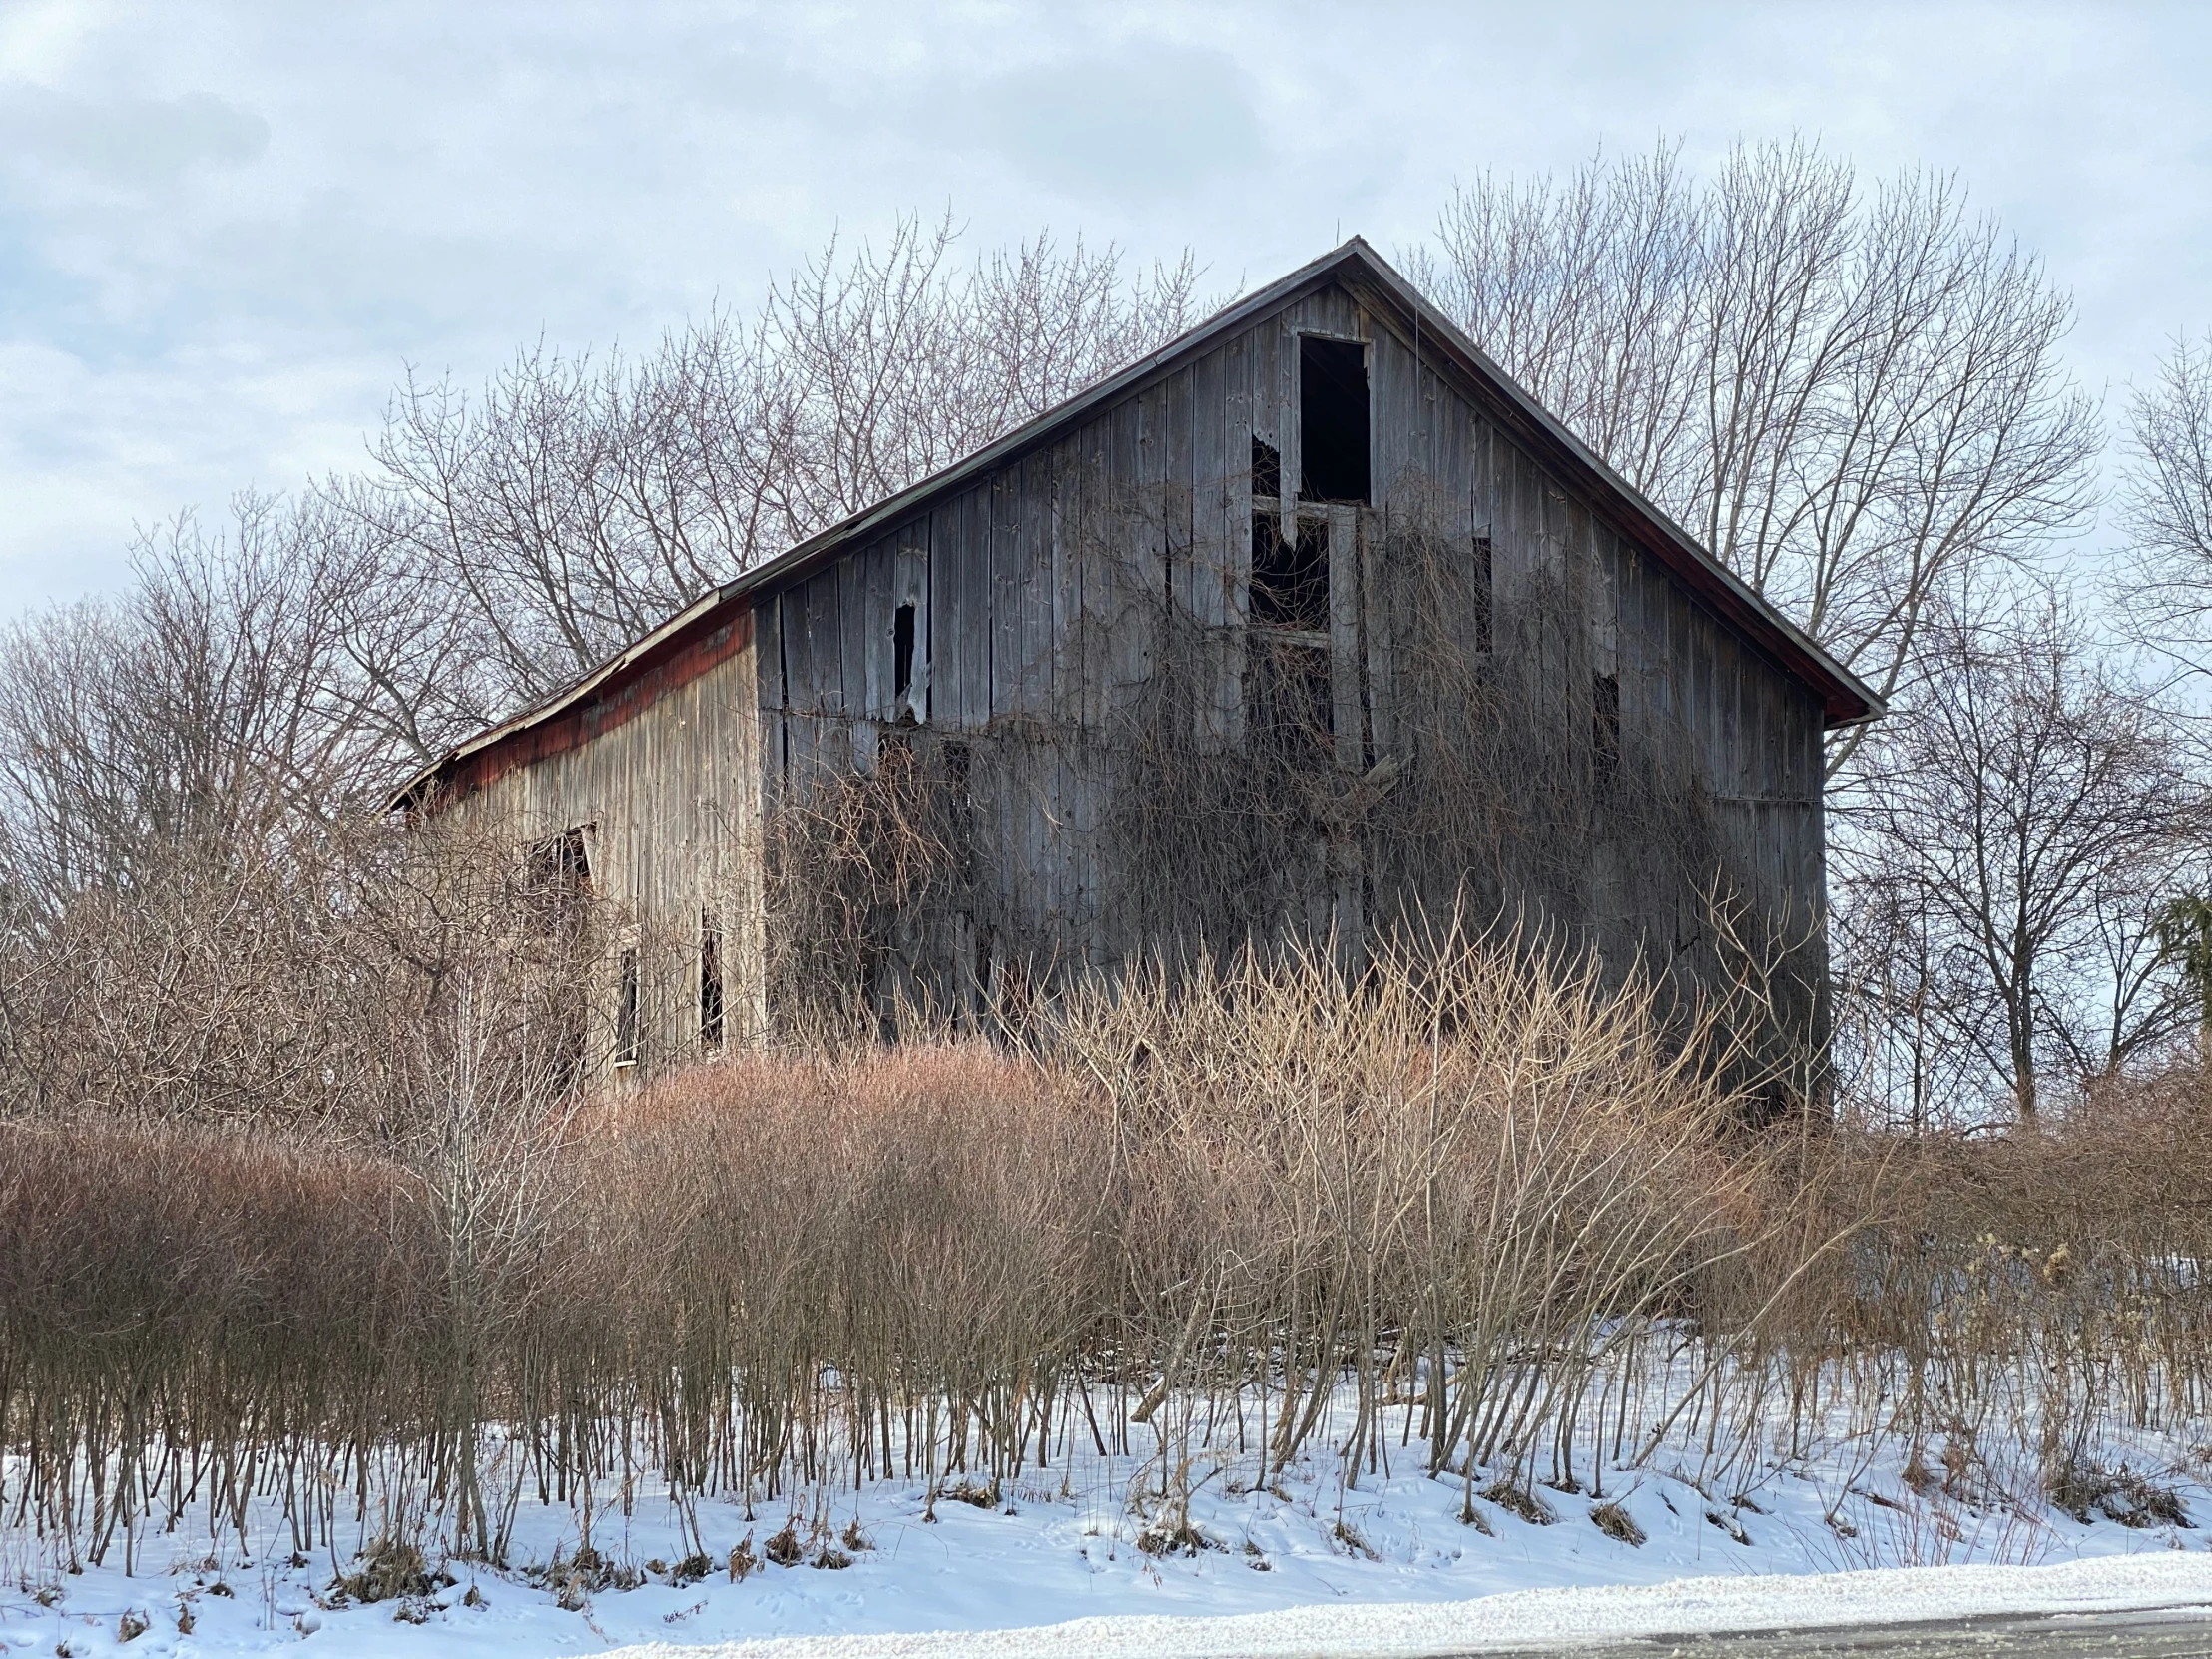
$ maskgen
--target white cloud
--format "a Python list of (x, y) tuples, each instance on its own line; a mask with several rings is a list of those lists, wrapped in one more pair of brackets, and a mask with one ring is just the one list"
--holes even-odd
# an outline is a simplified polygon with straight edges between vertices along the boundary
[(67, 93), (29, 83), (0, 84), (0, 152), (10, 173), (55, 170), (76, 186), (92, 183), (132, 187), (168, 185), (194, 166), (245, 166), (259, 159), (268, 146), (269, 132), (266, 122), (212, 94), (198, 91), (171, 98), (121, 97), (99, 98)]
[(1139, 38), (1047, 56), (961, 86), (951, 106), (953, 132), (965, 127), (979, 136), (1008, 170), (1075, 202), (1104, 199), (1126, 212), (1168, 196), (1185, 198), (1235, 186), (1267, 161), (1267, 141), (1253, 104), (1250, 76), (1227, 51)]
[(132, 522), (352, 462), (403, 361), (478, 378), (527, 338), (574, 345), (653, 333), (720, 298), (741, 305), (832, 230), (878, 235), (900, 211), (954, 209), (982, 245), (1052, 225), (1165, 256), (1192, 244), (1220, 283), (1270, 277), (1357, 229), (1387, 248), (1423, 235), (1451, 181), (1488, 168), (1524, 174), (1681, 133), (1695, 162), (1735, 141), (1808, 131), (1875, 177), (1913, 163), (1953, 171), (2080, 295), (2075, 361), (2093, 385), (2141, 371), (2173, 329), (2212, 323), (2212, 111), (2197, 85), (2212, 26), (2193, 11), (2050, 5), (1331, 6), (1275, 1), (1088, 10), (1007, 4), (670, 5), (272, 6), (252, 0), (24, 0), (0, 10), (0, 608), (110, 580)]

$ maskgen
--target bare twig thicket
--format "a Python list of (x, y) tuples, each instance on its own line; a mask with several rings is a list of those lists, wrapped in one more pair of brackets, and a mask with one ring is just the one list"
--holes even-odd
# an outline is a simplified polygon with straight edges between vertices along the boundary
[(452, 383), (406, 384), (395, 401), (368, 474), (320, 491), (317, 520), (330, 547), (365, 550), (393, 614), (362, 639), (386, 653), (353, 676), (377, 725), (402, 742), (398, 761), (419, 765), (453, 737), (560, 689), (715, 585), (963, 456), (1184, 330), (1200, 315), (1193, 261), (1132, 271), (1115, 248), (1057, 247), (1049, 237), (956, 266), (954, 226), (905, 221), (882, 248), (831, 246), (772, 291), (752, 319), (717, 313), (636, 356), (569, 357), (541, 348), (524, 353), (474, 398)]
[(2120, 493), (2121, 520), (2129, 536), (2131, 559), (2121, 593), (2141, 640), (2189, 673), (2203, 674), (2208, 666), (2204, 633), (2207, 589), (2212, 585), (2212, 338), (2194, 341), (2178, 337), (2151, 383), (2134, 389), (2127, 408), (2128, 446)]
[(348, 1558), (395, 1503), (440, 1516), (449, 1549), (502, 1561), (522, 1501), (570, 1504), (585, 1535), (657, 1474), (705, 1553), (705, 1495), (820, 1509), (870, 1478), (966, 1488), (1101, 1450), (1138, 1458), (1146, 1524), (1182, 1527), (1195, 1465), (1240, 1459), (1250, 1483), (1317, 1456), (1352, 1485), (1406, 1459), (1480, 1492), (1593, 1489), (1656, 1457), (1731, 1491), (1775, 1435), (1902, 1432), (1934, 1477), (1967, 1490), (2027, 1465), (2063, 1477), (2109, 1421), (2183, 1420), (2205, 1408), (2203, 1121), (2152, 1098), (2030, 1143), (1892, 1142), (1853, 1130), (1727, 1141), (1736, 1105), (1660, 1025), (1654, 991), (1501, 942), (1447, 936), (1420, 953), (1385, 951), (1356, 987), (1321, 950), (1084, 987), (1034, 1010), (1029, 1048), (922, 1042), (830, 1058), (759, 1051), (680, 1074), (648, 1095), (577, 1118), (516, 1041), (448, 1046), (413, 1138), (357, 1148), (173, 1123), (18, 1120), (0, 1131), (0, 1394), (8, 1515), (79, 1559), (129, 1558), (186, 1512), (243, 1537), (251, 1503), (287, 1515), (293, 1547)]
[[(1893, 715), (1881, 772), (1859, 779), (1851, 793), (1865, 839), (1842, 859), (1841, 958), (1856, 982), (1848, 999), (1866, 1023), (1850, 1036), (1909, 1128), (1995, 1112), (2032, 1126), (2050, 1094), (2065, 1108), (2082, 1083), (2160, 1061), (2194, 1016), (2193, 1001), (2159, 933), (2159, 916), (2206, 842), (2207, 812), (2172, 709), (2123, 679), (2064, 602), (2046, 594), (1974, 623), (1947, 609), (1929, 626), (1928, 668), (1913, 704)], [(1986, 1076), (1995, 1102), (1973, 1085)]]
[[(1386, 1454), (1385, 1404), (1420, 1400), (1424, 1453), (1437, 1466), (1454, 1453), (1559, 1474), (1600, 1366), (1662, 1320), (1737, 1306), (1768, 1242), (1748, 1167), (1722, 1158), (1714, 1136), (1726, 1103), (1648, 1023), (1648, 991), (1531, 969), (1523, 956), (1459, 941), (1439, 962), (1392, 958), (1355, 995), (1323, 954), (1074, 996), (1048, 1013), (1037, 1056), (927, 1044), (846, 1061), (761, 1056), (693, 1072), (615, 1118), (547, 1118), (548, 1089), (491, 1100), (465, 1043), (449, 1049), (423, 1112), (435, 1149), (290, 1148), (189, 1126), (21, 1121), (7, 1132), (3, 1420), (16, 1447), (14, 1510), (96, 1556), (211, 1491), (228, 1525), (251, 1493), (282, 1493), (302, 1549), (330, 1539), (339, 1499), (399, 1470), (445, 1496), (459, 1547), (497, 1559), (524, 1486), (588, 1506), (620, 1470), (656, 1466), (685, 1494), (974, 1470), (1001, 1477), (1054, 1455), (1070, 1434), (1191, 1440), (1195, 1399), (1257, 1394), (1257, 1441), (1276, 1465), (1304, 1451), (1348, 1367), (1363, 1403), (1348, 1468)], [(484, 1459), (474, 1426), (491, 1416), (507, 1425), (501, 1453)]]

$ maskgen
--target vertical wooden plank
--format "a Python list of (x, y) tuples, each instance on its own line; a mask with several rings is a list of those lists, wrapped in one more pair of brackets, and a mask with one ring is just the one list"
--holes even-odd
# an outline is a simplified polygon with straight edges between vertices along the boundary
[(1020, 520), (1017, 536), (1021, 653), (1017, 661), (1017, 705), (1022, 713), (1042, 717), (1054, 710), (1054, 665), (1056, 648), (1057, 602), (1056, 592), (1054, 450), (1044, 449), (1027, 456), (1022, 463)]
[(780, 800), (788, 766), (788, 738), (784, 716), (788, 706), (783, 649), (783, 597), (774, 593), (755, 601), (752, 614), (755, 633), (754, 658), (761, 783), (767, 800)]
[(955, 501), (939, 500), (928, 513), (930, 557), (928, 568), (931, 639), (930, 725), (939, 729), (958, 730), (961, 718), (964, 640), (962, 632), (963, 612), (959, 590), (961, 571), (960, 531)]
[(869, 638), (872, 626), (865, 588), (866, 569), (863, 549), (854, 551), (832, 565), (837, 581), (840, 668), (838, 678), (843, 689), (852, 767), (861, 771), (873, 770), (876, 730), (868, 694)]
[(1107, 456), (1111, 441), (1111, 420), (1097, 419), (1077, 428), (1076, 442), (1081, 481), (1081, 506), (1074, 573), (1080, 631), (1083, 637), (1078, 722), (1086, 733), (1098, 731), (1105, 722), (1107, 684), (1111, 673), (1113, 606), (1117, 587), (1112, 570), (1116, 505), (1109, 496)]
[(1158, 640), (1160, 598), (1165, 585), (1164, 476), (1156, 458), (1163, 454), (1164, 391), (1157, 385), (1119, 403), (1106, 419), (1108, 441), (1105, 457), (1106, 492), (1113, 508), (1109, 520), (1110, 550), (1103, 560), (1112, 595), (1111, 652), (1105, 689), (1104, 718), (1110, 725), (1136, 708), (1144, 694)]
[(809, 702), (818, 712), (842, 715), (848, 708), (842, 669), (841, 567), (833, 567), (808, 580), (805, 591), (808, 659), (811, 679)]
[(996, 633), (992, 611), (993, 591), (991, 579), (992, 513), (992, 487), (987, 481), (962, 491), (965, 503), (966, 553), (963, 587), (967, 610), (966, 633), (971, 643), (963, 703), (963, 729), (979, 733), (987, 726), (990, 715)]
[[(1237, 561), (1230, 475), (1233, 468), (1241, 469), (1249, 493), (1249, 436), (1241, 461), (1233, 456), (1234, 441), (1229, 426), (1226, 352), (1219, 348), (1204, 355), (1192, 366), (1193, 527), (1191, 565), (1183, 593), (1200, 647), (1193, 725), (1194, 739), (1204, 751), (1216, 749), (1231, 741), (1231, 715), (1226, 706), (1226, 656), (1233, 643), (1241, 656), (1241, 638), (1231, 643), (1222, 635), (1230, 619), (1227, 593)], [(1249, 539), (1249, 515), (1242, 531)]]
[(1330, 634), (1335, 761), (1341, 770), (1358, 773), (1366, 768), (1362, 657), (1360, 639), (1361, 583), (1357, 509), (1345, 504), (1325, 508), (1329, 553)]
[(1082, 630), (1081, 543), (1084, 525), (1084, 480), (1078, 441), (1071, 433), (1053, 446), (1050, 540), (1053, 741), (1025, 756), (1024, 777), (1035, 820), (1032, 830), (1037, 841), (1036, 904), (1041, 935), (1056, 939), (1071, 907), (1074, 887), (1062, 801), (1072, 775), (1064, 752), (1081, 725), (1086, 640)]
[(1371, 497), (1397, 517), (1423, 519), (1430, 479), (1424, 463), (1427, 439), (1426, 422), (1421, 418), (1417, 368), (1409, 350), (1386, 328), (1374, 327), (1367, 351), (1370, 388)]
[(1191, 642), (1187, 622), (1192, 565), (1193, 517), (1192, 452), (1194, 415), (1191, 371), (1186, 366), (1168, 379), (1163, 388), (1163, 436), (1158, 459), (1163, 497), (1162, 625), (1171, 649), (1187, 649)]
[(1682, 763), (1702, 780), (1710, 776), (1695, 718), (1695, 694), (1689, 667), (1694, 633), (1691, 609), (1687, 596), (1670, 582), (1667, 593), (1666, 673), (1671, 721), (1670, 741), (1675, 744)]
[(1245, 331), (1246, 374), (1245, 389), (1246, 412), (1251, 435), (1282, 453), (1286, 438), (1286, 428), (1292, 424), (1282, 404), (1280, 389), (1285, 332), (1279, 319), (1270, 318)]
[(1301, 337), (1289, 313), (1283, 313), (1263, 324), (1277, 333), (1275, 388), (1278, 427), (1281, 432), (1282, 510), (1284, 525), (1291, 525), (1303, 474), (1302, 419), (1300, 396), (1301, 362)]
[(859, 574), (856, 595), (859, 614), (856, 627), (860, 656), (862, 694), (861, 711), (871, 720), (883, 722), (895, 721), (895, 602), (892, 597), (893, 549), (888, 539), (879, 539), (849, 558)]
[(978, 555), (973, 490), (964, 490), (933, 507), (930, 516), (930, 559), (933, 648), (931, 703), (933, 724), (946, 731), (967, 731), (979, 726), (978, 711), (987, 704), (987, 666), (982, 659), (987, 646), (978, 611)]
[(987, 494), (989, 509), (988, 541), (992, 646), (990, 662), (989, 720), (994, 723), (1017, 712), (1022, 707), (1021, 686), (1027, 659), (1025, 592), (1027, 586), (1023, 555), (1023, 481), (1027, 468), (1017, 465), (992, 477)]
[(845, 692), (844, 705), (849, 714), (862, 718), (873, 712), (867, 689), (868, 645), (866, 634), (869, 628), (864, 551), (854, 551), (837, 560), (830, 569), (834, 572), (838, 599), (839, 681)]
[(1367, 716), (1374, 754), (1379, 758), (1397, 752), (1394, 632), (1398, 621), (1391, 599), (1393, 574), (1388, 565), (1397, 552), (1383, 528), (1382, 516), (1371, 509), (1356, 514), (1357, 565), (1360, 576), (1358, 632), (1364, 649)]

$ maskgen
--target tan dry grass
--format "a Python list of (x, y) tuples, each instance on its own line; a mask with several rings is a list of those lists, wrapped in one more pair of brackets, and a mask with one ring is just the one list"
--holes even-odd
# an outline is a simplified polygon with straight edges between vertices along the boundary
[(1901, 1144), (1851, 1130), (1742, 1139), (1736, 1102), (1659, 1018), (1656, 994), (1506, 941), (1449, 938), (1345, 982), (1324, 951), (1128, 977), (1040, 1009), (1029, 1050), (951, 1041), (821, 1057), (748, 1052), (571, 1118), (495, 1092), (387, 1153), (188, 1127), (18, 1123), (0, 1133), (0, 1430), (19, 1463), (5, 1511), (96, 1557), (206, 1497), (216, 1524), (242, 1528), (254, 1493), (279, 1499), (304, 1550), (359, 1515), (410, 1544), (434, 1498), (459, 1545), (498, 1559), (526, 1493), (576, 1506), (589, 1545), (597, 1505), (643, 1467), (666, 1475), (681, 1505), (715, 1489), (766, 1499), (891, 1475), (979, 1493), (1080, 1446), (1149, 1458), (1136, 1496), (1159, 1529), (1186, 1525), (1190, 1472), (1208, 1452), (1248, 1445), (1258, 1477), (1319, 1449), (1355, 1484), (1404, 1450), (1490, 1490), (1593, 1489), (1656, 1441), (1703, 1448), (1717, 1490), (1778, 1417), (1815, 1433), (1843, 1400), (1871, 1436), (1900, 1422), (1946, 1484), (1988, 1482), (2004, 1445), (2050, 1471), (2083, 1470), (2100, 1424), (2202, 1411), (2212, 1339), (2203, 1281), (2207, 1131), (2187, 1091), (2032, 1141)]

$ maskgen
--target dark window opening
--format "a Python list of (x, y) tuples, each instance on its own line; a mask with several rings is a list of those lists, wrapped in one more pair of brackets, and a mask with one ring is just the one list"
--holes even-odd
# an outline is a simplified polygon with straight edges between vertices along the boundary
[(1597, 674), (1593, 681), (1593, 749), (1596, 766), (1601, 779), (1609, 777), (1618, 770), (1621, 745), (1621, 707), (1619, 681), (1615, 674)]
[(1296, 765), (1327, 764), (1334, 754), (1334, 692), (1330, 653), (1326, 649), (1291, 639), (1258, 635), (1248, 683), (1250, 700), (1249, 719), (1256, 738)]
[(1490, 535), (1484, 534), (1473, 538), (1471, 569), (1474, 635), (1474, 649), (1482, 654), (1494, 650), (1493, 548)]
[(1255, 435), (1251, 441), (1251, 493), (1256, 499), (1265, 500), (1279, 499), (1282, 492), (1282, 472), (1280, 451)]
[(524, 849), (523, 894), (540, 927), (552, 934), (579, 922), (590, 891), (590, 875), (584, 829), (576, 828), (535, 841)]
[(894, 696), (904, 698), (911, 688), (916, 634), (916, 608), (911, 602), (896, 607), (893, 631), (894, 661)]
[(702, 1046), (710, 1050), (720, 1049), (724, 1039), (724, 992), (721, 932), (712, 911), (703, 911), (700, 964), (700, 1025)]
[(1285, 542), (1276, 514), (1255, 513), (1253, 518), (1250, 622), (1256, 626), (1326, 632), (1330, 625), (1328, 525), (1317, 522), (1300, 525), (1295, 541)]
[(533, 892), (580, 891), (588, 885), (589, 872), (584, 830), (578, 827), (536, 841), (526, 851), (526, 881)]
[(614, 1065), (619, 1068), (637, 1065), (639, 1058), (640, 1030), (640, 997), (638, 951), (632, 947), (621, 950), (619, 966), (619, 984), (616, 1015)]
[(1338, 502), (1367, 502), (1370, 498), (1370, 398), (1364, 345), (1308, 336), (1301, 339), (1301, 498)]

